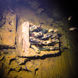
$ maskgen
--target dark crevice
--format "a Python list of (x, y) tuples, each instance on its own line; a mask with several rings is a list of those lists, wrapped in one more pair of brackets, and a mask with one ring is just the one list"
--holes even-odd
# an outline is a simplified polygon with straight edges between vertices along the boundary
[(16, 49), (15, 46), (10, 46), (4, 45), (0, 45), (0, 50), (7, 49)]
[(20, 58), (28, 58), (29, 60), (27, 61), (31, 60), (42, 59), (54, 57), (60, 56), (62, 52), (60, 50), (58, 53), (52, 54), (48, 54), (41, 56), (33, 56), (29, 57), (25, 56), (17, 56)]

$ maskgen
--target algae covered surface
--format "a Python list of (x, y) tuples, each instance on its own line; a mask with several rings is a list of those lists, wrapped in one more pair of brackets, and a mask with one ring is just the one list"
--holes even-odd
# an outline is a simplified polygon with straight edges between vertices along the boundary
[[(62, 51), (61, 55), (57, 56), (55, 55), (50, 57), (38, 58), (22, 58), (17, 56), (16, 54), (16, 50), (11, 49), (5, 50), (7, 49), (0, 50), (0, 71), (1, 69), (0, 73), (1, 71), (0, 76), (2, 76), (4, 78), (67, 78), (71, 77), (71, 78), (76, 76), (75, 64), (74, 62), (75, 58), (73, 54), (74, 54), (73, 50), (71, 50), (75, 48), (71, 47), (74, 44), (71, 41), (72, 37), (71, 39), (71, 35), (72, 33), (68, 31), (68, 28), (65, 32), (63, 29), (63, 27), (58, 27), (59, 32), (62, 34), (61, 41), (61, 45), (62, 45), (61, 49)], [(68, 49), (64, 49), (65, 46)]]

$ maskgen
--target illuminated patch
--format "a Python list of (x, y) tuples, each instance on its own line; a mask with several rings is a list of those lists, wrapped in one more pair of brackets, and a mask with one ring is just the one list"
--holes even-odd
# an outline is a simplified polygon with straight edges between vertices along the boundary
[(28, 22), (24, 22), (22, 25), (22, 38), (21, 40), (21, 35), (19, 38), (19, 42), (21, 42), (22, 39), (22, 52), (23, 51), (21, 55), (24, 56), (41, 56), (51, 54), (55, 54), (61, 52), (59, 51), (60, 49), (60, 44), (59, 37), (60, 39), (58, 32), (58, 30), (56, 29), (47, 29), (43, 28), (39, 25), (28, 24), (30, 23)]

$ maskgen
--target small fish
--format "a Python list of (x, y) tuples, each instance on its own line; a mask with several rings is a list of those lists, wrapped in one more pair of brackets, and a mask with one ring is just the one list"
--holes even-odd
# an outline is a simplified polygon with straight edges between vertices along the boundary
[(77, 29), (76, 27), (73, 27), (69, 28), (69, 31), (73, 31)]
[(72, 18), (72, 16), (69, 16), (68, 19), (69, 22)]

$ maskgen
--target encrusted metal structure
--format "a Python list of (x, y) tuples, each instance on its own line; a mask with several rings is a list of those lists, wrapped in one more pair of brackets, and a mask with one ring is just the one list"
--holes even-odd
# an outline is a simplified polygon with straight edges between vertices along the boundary
[[(21, 24), (21, 31), (18, 31), (22, 33), (20, 35), (18, 32), (19, 37), (18, 35), (18, 44), (17, 42), (18, 46), (19, 51), (18, 49), (19, 56), (24, 56), (28, 57), (37, 56), (41, 56), (45, 55), (56, 54), (60, 52), (60, 44), (58, 30), (56, 29), (51, 28), (53, 29), (47, 29), (43, 28), (39, 25), (34, 25), (28, 22), (25, 22)], [(19, 46), (21, 45), (21, 50)]]

